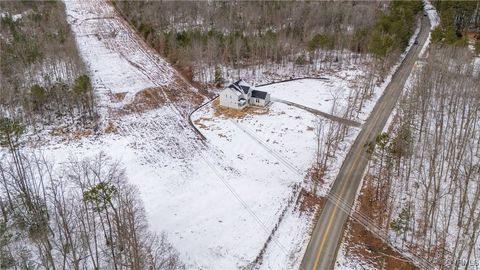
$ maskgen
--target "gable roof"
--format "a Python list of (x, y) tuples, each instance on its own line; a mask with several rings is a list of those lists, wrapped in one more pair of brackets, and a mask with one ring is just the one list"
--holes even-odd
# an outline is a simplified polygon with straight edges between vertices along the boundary
[(232, 86), (246, 94), (250, 91), (251, 86), (249, 84), (244, 81), (240, 79), (240, 80), (237, 81), (231, 84), (229, 87)]
[(268, 93), (263, 91), (255, 90), (253, 90), (252, 93), (252, 97), (255, 98), (265, 99)]

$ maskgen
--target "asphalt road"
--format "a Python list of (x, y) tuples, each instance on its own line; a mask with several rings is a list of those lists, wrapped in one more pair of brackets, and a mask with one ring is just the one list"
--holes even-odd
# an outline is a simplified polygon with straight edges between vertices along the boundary
[[(403, 90), (405, 83), (424, 44), (427, 39), (430, 28), (430, 24), (427, 17), (422, 17), (421, 29), (417, 39), (419, 43), (413, 46), (402, 63), (393, 76), (391, 81), (378, 101), (352, 146), (344, 161), (330, 192), (331, 197), (337, 198), (348, 205), (349, 209), (353, 204), (360, 187), (361, 180), (368, 162), (367, 154), (364, 145), (368, 142), (373, 141), (378, 134), (381, 133), (395, 105)], [(338, 248), (343, 235), (345, 224), (350, 214), (345, 211), (336, 203), (331, 200), (327, 200), (316, 225), (313, 232), (305, 254), (301, 264), (300, 269), (318, 269), (325, 270), (334, 268)]]

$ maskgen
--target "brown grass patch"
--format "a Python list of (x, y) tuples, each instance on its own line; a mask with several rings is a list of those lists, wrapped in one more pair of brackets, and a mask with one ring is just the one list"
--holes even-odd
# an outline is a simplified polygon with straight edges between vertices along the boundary
[[(346, 232), (347, 257), (349, 252), (360, 257), (379, 268), (380, 269), (399, 269), (406, 270), (418, 268), (384, 242), (369, 231), (362, 225), (351, 219), (350, 218), (348, 229)], [(368, 216), (370, 220), (374, 220), (377, 225), (383, 223), (383, 216), (385, 216), (386, 204), (380, 201), (376, 202), (371, 199), (375, 197), (375, 188), (371, 186), (367, 175), (359, 199), (359, 211), (364, 215)]]
[(180, 77), (176, 76), (173, 82), (166, 87), (163, 87), (163, 90), (169, 101), (175, 103), (176, 106), (181, 107), (189, 107), (187, 114), (194, 108), (198, 106), (203, 102), (205, 95), (203, 91), (198, 91), (190, 84), (184, 80)]
[(220, 105), (220, 103), (219, 99), (217, 99), (213, 101), (213, 107), (215, 111), (214, 114), (216, 116), (223, 116), (229, 118), (243, 118), (248, 115), (260, 115), (267, 114), (269, 111), (268, 106), (267, 108), (263, 108), (252, 106), (248, 106), (241, 110), (238, 110), (224, 107)]
[(467, 32), (466, 34), (469, 40), (473, 42), (475, 42), (475, 41), (480, 39), (480, 34), (475, 32)]
[(114, 93), (110, 94), (110, 101), (113, 103), (117, 103), (123, 101), (127, 93), (128, 92), (122, 92), (120, 93)]
[(400, 254), (392, 249), (392, 248), (379, 239), (369, 231), (364, 228), (364, 226), (352, 220), (349, 221), (350, 227), (348, 233), (346, 244), (347, 255), (351, 253), (362, 258), (378, 268), (379, 269), (399, 269), (403, 270), (418, 269), (416, 266), (411, 263)]
[(139, 113), (154, 109), (159, 108), (166, 104), (167, 102), (175, 106), (185, 118), (193, 109), (201, 104), (204, 99), (204, 95), (201, 94), (184, 80), (177, 76), (169, 85), (150, 88), (147, 88), (136, 93), (133, 102), (124, 106), (123, 108), (117, 111), (120, 115), (137, 112)]
[(325, 202), (325, 197), (319, 197), (312, 193), (302, 188), (302, 190), (300, 190), (298, 204), (297, 202), (298, 208), (301, 212), (315, 212), (315, 221), (316, 221), (320, 212), (319, 210), (324, 206)]
[(208, 126), (203, 122), (212, 121), (212, 119), (210, 118), (204, 117), (200, 117), (200, 118), (195, 120), (194, 123), (197, 126), (202, 129), (208, 129)]
[(63, 139), (68, 140), (70, 139), (77, 140), (81, 138), (90, 136), (94, 134), (93, 130), (88, 128), (71, 131), (68, 127), (60, 127), (52, 129), (51, 134), (53, 136), (60, 137)]
[(124, 106), (122, 110), (126, 113), (137, 112), (142, 112), (160, 107), (165, 104), (165, 98), (163, 93), (163, 89), (159, 87), (154, 88), (147, 88), (136, 93), (133, 102)]
[(90, 136), (94, 134), (93, 130), (89, 129), (83, 129), (85, 130), (81, 130), (73, 132), (72, 137), (73, 139), (77, 140), (84, 137)]
[(55, 127), (57, 128), (53, 128), (51, 132), (51, 135), (56, 136), (64, 136), (68, 133), (68, 129), (65, 127)]
[(108, 134), (111, 133), (118, 133), (118, 129), (114, 123), (110, 121), (109, 121), (106, 128), (105, 128), (104, 132)]

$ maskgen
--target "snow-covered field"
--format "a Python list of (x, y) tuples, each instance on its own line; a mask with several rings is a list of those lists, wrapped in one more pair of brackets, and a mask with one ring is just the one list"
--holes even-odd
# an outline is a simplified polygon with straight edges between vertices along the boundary
[[(324, 126), (322, 133), (328, 133), (328, 121), (301, 109), (278, 102), (273, 102), (266, 111), (259, 109), (252, 110), (247, 114), (236, 117), (219, 113), (217, 102), (212, 102), (194, 113), (192, 119), (205, 137), (211, 147), (216, 148), (228, 157), (224, 162), (237, 169), (241, 174), (228, 176), (235, 182), (243, 182), (251, 188), (249, 192), (258, 193), (255, 200), (263, 206), (268, 201), (274, 207), (259, 208), (258, 211), (271, 211), (276, 208), (281, 210), (293, 193), (291, 187), (302, 182), (316, 157), (316, 133), (319, 124)], [(288, 269), (298, 267), (308, 240), (311, 220), (309, 215), (301, 215), (299, 211), (289, 208), (266, 252), (261, 268), (270, 269)], [(270, 91), (273, 99), (284, 99), (328, 112), (335, 102), (344, 107), (348, 90), (348, 81), (333, 79), (318, 80), (308, 79), (285, 82), (261, 87), (258, 89)], [(337, 156), (331, 160), (324, 185), (319, 188), (318, 195), (325, 195), (332, 183), (351, 142), (360, 129), (351, 129)], [(264, 197), (263, 192), (256, 189), (262, 189), (265, 181), (269, 187), (276, 189), (276, 197)], [(279, 217), (274, 216), (273, 220)]]
[[(92, 82), (98, 96), (102, 100), (101, 105), (118, 108), (131, 103), (138, 92), (147, 88), (167, 86), (180, 77), (167, 62), (146, 45), (123, 21), (111, 5), (105, 1), (93, 0), (86, 1), (65, 1), (67, 18), (72, 27), (79, 51), (86, 64), (93, 79)], [(123, 98), (114, 103), (110, 102), (111, 95), (124, 94)], [(188, 91), (195, 92), (193, 87)]]
[[(245, 162), (238, 162), (238, 157), (212, 148), (207, 148), (200, 142), (187, 121), (175, 106), (169, 104), (160, 108), (145, 112), (127, 115), (115, 120), (116, 133), (84, 138), (77, 141), (48, 145), (42, 148), (45, 153), (60, 162), (72, 154), (79, 156), (90, 156), (102, 151), (123, 162), (130, 182), (138, 186), (153, 230), (167, 233), (169, 239), (180, 253), (188, 268), (229, 269), (244, 266), (253, 260), (267, 238), (282, 208), (282, 200), (290, 195), (293, 182), (298, 181), (284, 170), (282, 178), (270, 177), (273, 167), (264, 171), (258, 168), (257, 159), (247, 156), (249, 148), (244, 148)], [(113, 12), (113, 8), (103, 1), (73, 2), (68, 1), (66, 6), (82, 57), (86, 59), (101, 106), (107, 109), (127, 105), (138, 92), (146, 88), (171, 84), (179, 75), (163, 60), (143, 45)], [(118, 104), (110, 101), (111, 93), (126, 93), (126, 97)], [(266, 150), (258, 154), (260, 158), (265, 155)]]
[[(89, 68), (104, 117), (114, 122), (115, 132), (58, 143), (51, 143), (39, 148), (57, 162), (64, 162), (71, 154), (78, 157), (91, 156), (103, 151), (124, 164), (130, 182), (138, 186), (146, 209), (151, 228), (158, 232), (165, 232), (189, 269), (230, 269), (245, 266), (254, 260), (260, 251), (293, 193), (294, 185), (304, 179), (297, 173), (306, 171), (312, 159), (312, 146), (294, 138), (303, 133), (305, 140), (311, 139), (314, 132), (306, 130), (315, 117), (297, 109), (277, 104), (288, 113), (280, 116), (285, 124), (266, 121), (264, 130), (274, 131), (270, 138), (286, 149), (275, 148), (276, 154), (248, 135), (253, 127), (239, 123), (227, 122), (226, 126), (234, 131), (230, 144), (221, 145), (219, 141), (207, 147), (201, 142), (179, 110), (171, 104), (153, 110), (117, 117), (110, 117), (109, 111), (127, 105), (134, 100), (135, 95), (146, 88), (171, 84), (179, 76), (170, 66), (153, 52), (148, 50), (117, 16), (109, 5), (102, 1), (76, 2), (67, 1), (67, 12), (79, 49)], [(308, 217), (287, 217), (294, 230), (303, 222), (305, 230), (297, 230), (300, 240), (306, 239)], [(297, 260), (299, 249), (288, 242), (272, 241), (294, 255), (284, 257)], [(125, 98), (118, 103), (111, 100), (111, 94), (126, 93)], [(287, 127), (288, 119), (296, 120), (298, 124), (294, 127)], [(296, 164), (299, 168), (291, 168), (290, 163)], [(295, 119), (298, 115), (306, 119)], [(283, 137), (289, 138), (290, 145)], [(242, 132), (238, 132), (239, 127), (243, 128)]]
[[(66, 161), (71, 154), (80, 157), (94, 156), (102, 151), (123, 163), (130, 182), (138, 186), (152, 230), (166, 233), (169, 240), (179, 252), (188, 269), (235, 269), (250, 265), (259, 254), (274, 229), (279, 225), (265, 251), (260, 269), (289, 269), (298, 267), (309, 237), (311, 216), (294, 210), (295, 190), (302, 182), (315, 157), (315, 126), (319, 123), (327, 127), (328, 121), (303, 110), (280, 103), (272, 103), (267, 112), (248, 115), (242, 118), (230, 118), (216, 114), (212, 104), (196, 112), (193, 116), (208, 141), (202, 142), (187, 121), (185, 108), (180, 101), (169, 102), (170, 93), (162, 92), (166, 97), (166, 102), (150, 110), (121, 115), (114, 113), (135, 101), (136, 95), (147, 88), (157, 87), (173, 89), (182, 78), (170, 65), (142, 42), (104, 0), (66, 1), (67, 15), (76, 39), (77, 45), (90, 73), (102, 116), (103, 126), (108, 121), (112, 123), (113, 131), (66, 141), (48, 138), (48, 143), (36, 148), (59, 163)], [(291, 101), (330, 113), (335, 102), (340, 113), (353, 87), (354, 81), (361, 73), (357, 68), (331, 75), (327, 80), (302, 80), (264, 86), (264, 90), (272, 91), (272, 97)], [(351, 128), (332, 160), (324, 184), (318, 191), (318, 195), (325, 195), (359, 129)], [(184, 95), (198, 95), (198, 91), (191, 86), (182, 88)], [(367, 117), (371, 106), (367, 105), (362, 112)], [(121, 94), (118, 100), (111, 99), (114, 94)], [(378, 91), (371, 105), (382, 92)]]
[[(349, 81), (336, 77), (330, 76), (323, 79), (307, 79), (284, 82), (268, 85), (261, 87), (262, 90), (270, 92), (273, 99), (278, 99), (285, 100), (296, 103), (328, 113), (338, 116), (343, 116), (341, 115), (336, 115), (345, 108), (340, 108), (340, 106), (344, 106), (348, 103), (349, 91)], [(335, 105), (335, 111), (333, 109)]]

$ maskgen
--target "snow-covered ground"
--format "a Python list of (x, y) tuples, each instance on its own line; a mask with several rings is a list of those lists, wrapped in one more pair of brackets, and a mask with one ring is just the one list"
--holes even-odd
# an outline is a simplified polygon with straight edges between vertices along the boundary
[(474, 62), (474, 75), (476, 75), (480, 74), (480, 57), (475, 57)]
[[(102, 150), (125, 164), (130, 181), (138, 186), (153, 230), (165, 232), (189, 268), (230, 269), (245, 266), (255, 260), (292, 196), (294, 185), (301, 182), (314, 157), (314, 127), (316, 117), (302, 110), (278, 103), (273, 105), (268, 115), (254, 115), (246, 117), (241, 121), (223, 119), (210, 114), (213, 124), (211, 131), (217, 138), (208, 141), (208, 147), (204, 147), (175, 107), (168, 106), (134, 115), (127, 115), (115, 122), (119, 132), (94, 138), (84, 138), (79, 141), (47, 146), (43, 150), (58, 159), (73, 153), (77, 155), (92, 155)], [(102, 2), (87, 4), (67, 2), (67, 10), (81, 52), (91, 70), (95, 88), (101, 100), (101, 106), (109, 108), (125, 105), (142, 89), (154, 86), (177, 75), (173, 69), (151, 51), (146, 50), (120, 21), (113, 19), (112, 8)], [(308, 239), (309, 217), (289, 210), (274, 238), (267, 249), (264, 261), (266, 265), (297, 264)], [(337, 83), (320, 81), (322, 86), (307, 84), (305, 96), (323, 99), (344, 86), (344, 81), (337, 79)], [(121, 105), (112, 104), (108, 95), (123, 92), (127, 95)], [(321, 103), (318, 108), (328, 110), (332, 104), (330, 99)], [(296, 81), (297, 92), (303, 88)], [(143, 66), (149, 67), (147, 76), (144, 71)], [(280, 92), (279, 97), (288, 98)], [(113, 31), (116, 35), (105, 35)]]
[(376, 268), (375, 267), (364, 260), (363, 258), (347, 252), (345, 245), (342, 243), (339, 248), (337, 255), (337, 258), (335, 266), (335, 270), (373, 270)]
[(429, 0), (424, 0), (424, 12), (426, 13), (429, 18), (432, 30), (437, 27), (440, 23), (440, 18), (435, 8), (431, 3)]
[(30, 9), (29, 11), (17, 14), (9, 14), (9, 12), (0, 12), (0, 17), (1, 19), (9, 17), (15, 22), (23, 17), (23, 16), (28, 15), (31, 11)]
[[(273, 99), (280, 99), (296, 103), (328, 113), (335, 115), (346, 108), (340, 108), (340, 106), (345, 106), (348, 102), (349, 90), (348, 81), (337, 77), (326, 77), (326, 79), (308, 79), (291, 81), (272, 84), (261, 87), (261, 89), (270, 93)], [(332, 109), (336, 106), (335, 110)]]
[[(240, 119), (230, 118), (216, 115), (213, 105), (207, 106), (198, 111), (192, 116), (196, 123), (207, 138), (211, 148), (223, 153), (222, 161), (230, 170), (226, 172), (225, 179), (236, 191), (238, 195), (251, 209), (251, 215), (259, 217), (262, 227), (266, 227), (262, 238), (250, 239), (252, 252), (247, 261), (253, 261), (260, 251), (277, 221), (280, 214), (287, 205), (288, 200), (293, 196), (293, 187), (301, 182), (314, 157), (314, 145), (310, 143), (314, 141), (314, 131), (308, 128), (315, 126), (315, 117), (298, 109), (279, 103), (274, 103), (268, 113), (252, 114)], [(297, 260), (299, 256), (299, 248), (286, 240), (283, 236), (269, 243), (275, 246), (282, 252), (282, 257)], [(307, 230), (308, 218), (290, 217), (290, 210), (286, 218), (302, 239)]]
[[(86, 61), (104, 117), (112, 121), (117, 131), (71, 141), (47, 144), (39, 148), (57, 162), (64, 162), (71, 154), (78, 157), (91, 156), (103, 151), (124, 164), (130, 182), (137, 185), (144, 202), (151, 228), (158, 232), (165, 232), (189, 269), (231, 269), (245, 266), (254, 260), (262, 248), (292, 196), (294, 186), (303, 180), (302, 176), (312, 161), (313, 146), (295, 138), (303, 134), (305, 140), (312, 140), (314, 134), (306, 125), (312, 125), (315, 117), (298, 109), (279, 104), (279, 117), (285, 124), (268, 121), (269, 116), (263, 115), (264, 126), (257, 122), (266, 131), (274, 131), (273, 135), (265, 133), (259, 140), (269, 140), (276, 148), (266, 147), (250, 136), (256, 131), (254, 126), (227, 121), (224, 128), (232, 130), (232, 135), (226, 132), (224, 136), (231, 136), (231, 143), (223, 145), (218, 141), (207, 147), (200, 141), (178, 108), (170, 103), (159, 108), (113, 118), (110, 112), (134, 101), (135, 95), (146, 88), (172, 84), (179, 76), (171, 66), (147, 48), (117, 16), (110, 5), (102, 1), (74, 2), (67, 1), (67, 12), (81, 55)], [(308, 216), (296, 217), (288, 215), (284, 218), (301, 241), (308, 237)], [(272, 241), (295, 255), (283, 257), (296, 260), (303, 245), (298, 246), (279, 241)], [(125, 93), (125, 98), (119, 102), (112, 101), (111, 94)], [(302, 230), (298, 230), (298, 224), (305, 224)], [(294, 121), (298, 123), (294, 126), (285, 126)], [(280, 114), (280, 110), (286, 110), (286, 114)]]
[[(303, 180), (315, 157), (315, 125), (319, 122), (326, 127), (329, 120), (321, 119), (303, 110), (280, 103), (273, 103), (267, 112), (248, 115), (242, 118), (229, 118), (216, 114), (212, 104), (196, 112), (193, 117), (207, 138), (206, 143), (201, 141), (185, 118), (187, 106), (176, 106), (184, 100), (169, 102), (181, 77), (169, 64), (146, 46), (123, 21), (106, 1), (99, 0), (79, 1), (65, 1), (69, 22), (75, 35), (78, 48), (89, 70), (105, 126), (107, 120), (112, 123), (112, 131), (65, 141), (47, 138), (49, 143), (35, 147), (57, 162), (65, 162), (71, 154), (78, 157), (93, 156), (102, 151), (124, 164), (129, 181), (137, 186), (145, 206), (151, 229), (158, 232), (165, 232), (189, 269), (235, 269), (249, 265), (259, 254), (274, 228), (278, 227), (265, 251), (261, 268), (270, 269), (289, 269), (298, 267), (309, 237), (312, 217), (307, 214), (300, 215), (291, 204), (295, 189)], [(352, 90), (356, 78), (363, 73), (356, 68), (327, 76), (328, 80), (303, 80), (265, 86), (265, 90), (271, 91), (273, 97), (291, 101), (329, 113), (336, 101), (340, 112)], [(152, 87), (161, 88), (167, 101), (152, 109), (123, 115), (115, 112), (134, 102), (138, 93)], [(350, 128), (347, 136), (333, 158), (323, 186), (317, 193), (321, 195), (326, 193), (359, 129)], [(198, 95), (198, 91), (191, 86), (182, 88), (183, 96)], [(362, 111), (366, 118), (372, 106), (367, 104)], [(382, 94), (380, 87), (370, 105)], [(120, 94), (118, 99), (111, 99), (114, 94)]]
[[(113, 107), (119, 107), (132, 102), (135, 94), (143, 89), (167, 85), (173, 81), (174, 70), (165, 60), (157, 55), (153, 50), (148, 48), (143, 42), (119, 17), (112, 6), (104, 1), (93, 0), (83, 1), (65, 1), (67, 18), (75, 35), (78, 49), (88, 68), (93, 79), (93, 85), (99, 97), (103, 99), (101, 103)], [(125, 98), (113, 104), (108, 100), (112, 94), (125, 93)]]
[[(320, 118), (304, 110), (275, 101), (265, 110), (261, 109), (247, 110), (247, 114), (236, 117), (221, 113), (217, 100), (203, 107), (192, 115), (192, 120), (207, 139), (210, 146), (231, 157), (223, 160), (233, 168), (240, 168), (241, 175), (229, 177), (246, 177), (242, 181), (251, 187), (251, 192), (257, 192), (256, 189), (263, 188), (261, 183), (267, 181), (272, 187), (277, 186), (276, 205), (283, 207), (292, 194), (291, 186), (302, 182), (316, 157), (316, 135), (318, 124), (322, 125), (324, 136), (329, 132), (328, 120)], [(335, 78), (319, 80), (304, 79), (273, 84), (257, 88), (271, 92), (272, 100), (282, 99), (291, 101), (323, 111), (329, 112), (335, 102), (340, 106), (345, 106), (347, 94), (350, 90), (348, 81)], [(288, 269), (298, 267), (309, 237), (311, 226), (311, 217), (289, 208), (264, 256), (261, 269)], [(327, 193), (349, 147), (359, 130), (352, 128), (335, 156), (329, 162), (329, 168), (323, 186), (319, 187), (318, 194), (323, 196)], [(257, 196), (257, 202), (264, 204), (262, 196)], [(259, 209), (259, 211), (271, 211), (268, 209)], [(265, 198), (273, 203), (272, 198)]]
[[(248, 78), (250, 84), (255, 85), (281, 81), (288, 79), (307, 77), (323, 77), (331, 75), (339, 76), (343, 73), (351, 75), (357, 71), (363, 72), (371, 62), (374, 57), (364, 54), (359, 54), (346, 50), (342, 50), (326, 51), (319, 49), (315, 52), (320, 55), (323, 54), (328, 55), (327, 60), (323, 61), (316, 61), (316, 64), (300, 65), (295, 64), (295, 57), (305, 57), (306, 51), (290, 57), (294, 58), (281, 64), (274, 62), (267, 61), (260, 65), (250, 66), (234, 67), (226, 65), (219, 65), (216, 67), (205, 65), (200, 65), (195, 68), (199, 70), (194, 75), (194, 80), (202, 82), (213, 83), (215, 79), (215, 69), (218, 68), (226, 82), (235, 81), (241, 78)], [(338, 61), (332, 61), (329, 59), (337, 59)]]

